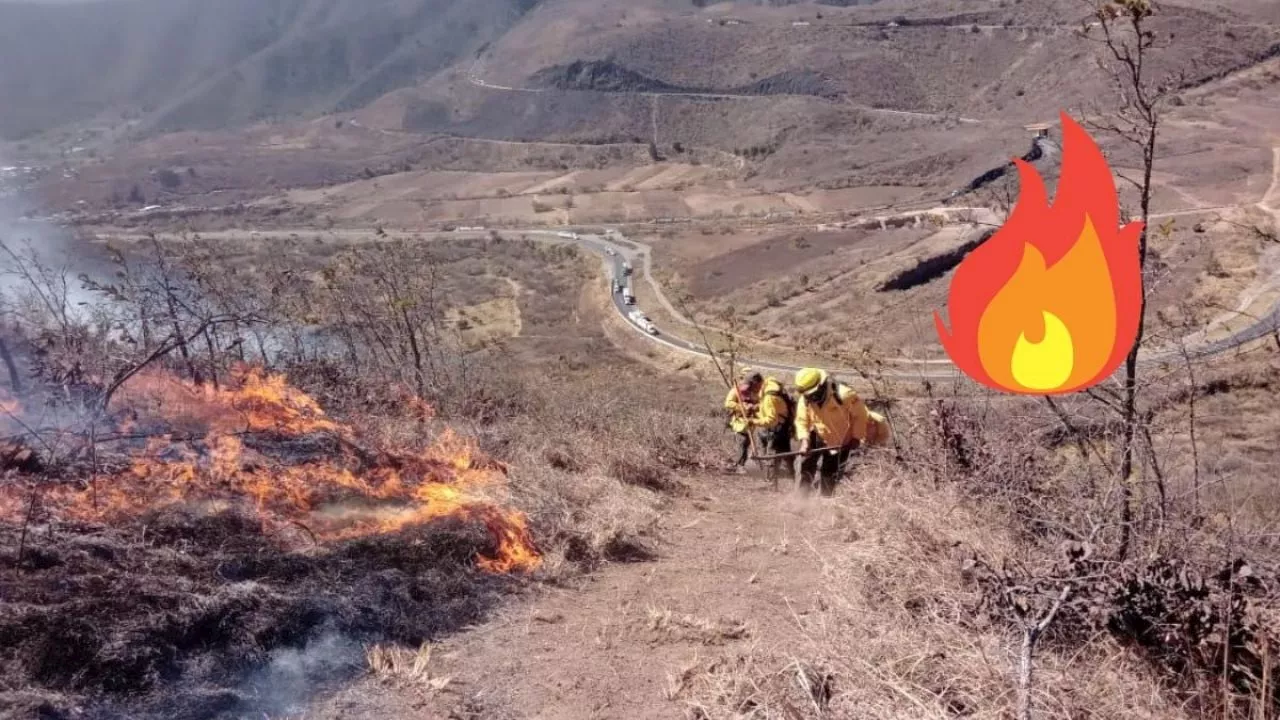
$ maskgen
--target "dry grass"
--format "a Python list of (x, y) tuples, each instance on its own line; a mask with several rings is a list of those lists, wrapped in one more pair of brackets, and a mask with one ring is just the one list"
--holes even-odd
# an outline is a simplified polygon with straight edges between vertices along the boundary
[[(969, 551), (991, 556), (1019, 554), (1000, 514), (975, 508), (953, 488), (937, 488), (886, 468), (867, 471), (815, 520), (813, 533), (835, 533), (850, 538), (846, 551), (822, 556), (825, 580), (809, 610), (795, 615), (787, 641), (772, 647), (749, 647), (674, 670), (667, 693), (690, 708), (690, 717), (720, 720), (852, 717), (897, 718), (1007, 718), (1011, 710), (1017, 635), (979, 613), (981, 593), (968, 579), (961, 563)], [(1162, 690), (1157, 678), (1111, 640), (1100, 638), (1081, 649), (1046, 649), (1037, 668), (1037, 718), (1188, 718)], [(817, 544), (817, 538), (800, 535), (792, 540), (800, 546)]]
[(385, 644), (374, 644), (366, 647), (365, 656), (370, 672), (381, 681), (404, 681), (425, 684), (435, 689), (442, 689), (450, 682), (450, 678), (432, 678), (430, 669), (432, 649), (429, 644), (423, 642), (416, 650)]
[(667, 608), (649, 607), (646, 611), (646, 629), (668, 642), (690, 641), (704, 645), (722, 645), (728, 642), (749, 638), (753, 634), (748, 624), (740, 620), (721, 618), (713, 619), (686, 614), (678, 614)]

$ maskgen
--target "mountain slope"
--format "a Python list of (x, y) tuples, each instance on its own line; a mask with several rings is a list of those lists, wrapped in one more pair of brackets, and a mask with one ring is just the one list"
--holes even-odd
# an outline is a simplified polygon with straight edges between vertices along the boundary
[(145, 130), (220, 128), (283, 114), (329, 111), (357, 106), (454, 63), (503, 33), (533, 4), (530, 0), (222, 0), (112, 0), (86, 4), (0, 4), (0, 98), (0, 137), (13, 138), (98, 116), (132, 122)]

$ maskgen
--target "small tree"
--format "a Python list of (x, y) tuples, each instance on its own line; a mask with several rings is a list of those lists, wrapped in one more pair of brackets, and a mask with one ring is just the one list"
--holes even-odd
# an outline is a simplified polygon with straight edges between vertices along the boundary
[(175, 190), (182, 185), (182, 177), (172, 170), (167, 168), (155, 171), (155, 177), (162, 187), (168, 190)]
[[(1120, 176), (1138, 189), (1140, 218), (1144, 227), (1139, 239), (1139, 264), (1145, 274), (1146, 269), (1152, 180), (1159, 134), (1166, 104), (1177, 85), (1172, 78), (1158, 81), (1153, 78), (1150, 66), (1152, 52), (1164, 47), (1155, 31), (1149, 28), (1149, 20), (1160, 10), (1156, 0), (1083, 0), (1090, 8), (1094, 21), (1085, 25), (1080, 32), (1081, 37), (1100, 43), (1104, 49), (1099, 65), (1108, 75), (1118, 96), (1118, 107), (1102, 120), (1088, 121), (1090, 125), (1113, 134), (1141, 151), (1142, 177), (1138, 179)], [(1134, 513), (1134, 446), (1141, 417), (1138, 406), (1138, 355), (1143, 343), (1145, 324), (1140, 314), (1136, 341), (1125, 362), (1123, 396), (1119, 399), (1122, 424), (1120, 473), (1122, 497), (1119, 557), (1125, 558), (1130, 550)], [(1145, 288), (1140, 310), (1145, 313)]]

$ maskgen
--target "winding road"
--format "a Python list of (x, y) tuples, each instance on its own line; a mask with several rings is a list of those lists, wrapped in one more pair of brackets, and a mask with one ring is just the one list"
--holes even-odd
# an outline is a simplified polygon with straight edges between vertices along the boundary
[[(674, 308), (652, 275), (652, 250), (648, 245), (624, 238), (615, 228), (606, 234), (576, 234), (565, 237), (569, 230), (531, 229), (513, 231), (531, 239), (575, 245), (599, 255), (606, 280), (623, 277), (623, 264), (629, 262), (634, 270), (629, 280), (634, 283), (642, 274), (654, 292), (654, 296), (677, 321), (695, 328), (695, 323)], [(1188, 339), (1187, 355), (1196, 360), (1217, 356), (1246, 344), (1280, 332), (1280, 299), (1267, 313), (1247, 326), (1221, 339), (1192, 345), (1194, 337)], [(946, 359), (904, 359), (886, 360), (888, 367), (878, 370), (878, 375), (900, 381), (917, 382), (960, 381), (964, 375)], [(611, 293), (611, 303), (626, 326), (646, 340), (678, 353), (700, 358), (710, 357), (702, 343), (665, 332), (652, 336), (628, 316), (637, 306), (625, 305), (621, 293)], [(1277, 169), (1275, 181), (1262, 200), (1256, 206), (1275, 216), (1280, 224), (1280, 149), (1276, 149)], [(789, 375), (799, 370), (801, 366), (760, 359), (740, 358), (740, 362), (766, 371)], [(1158, 364), (1183, 361), (1182, 349), (1149, 351), (1140, 361), (1145, 364)], [(328, 230), (329, 235), (355, 242), (368, 237), (368, 230)], [(858, 370), (844, 368), (827, 368), (836, 378), (853, 383), (864, 376)], [(254, 236), (264, 239), (296, 235), (304, 230), (273, 229), (253, 232)], [(244, 231), (211, 231), (200, 235), (209, 239), (240, 235)], [(1280, 287), (1280, 268), (1262, 282), (1268, 287), (1273, 283)], [(127, 232), (108, 233), (119, 238), (142, 238), (143, 234)], [(972, 223), (966, 233), (980, 232), (987, 223)], [(914, 215), (931, 212), (916, 210), (902, 215)], [(440, 236), (467, 235), (454, 231)], [(953, 212), (958, 208), (946, 208)]]
[[(659, 299), (665, 302), (665, 296), (653, 280), (651, 272), (651, 251), (647, 246), (624, 239), (615, 229), (610, 235), (580, 234), (571, 242), (600, 255), (604, 271), (609, 279), (623, 279), (623, 264), (629, 261), (636, 272), (631, 277), (632, 282), (643, 267), (647, 282), (652, 284)], [(1187, 348), (1187, 355), (1196, 360), (1206, 359), (1280, 332), (1280, 302), (1268, 314), (1225, 338)], [(896, 366), (878, 371), (884, 377), (902, 381), (954, 381), (963, 379), (962, 373), (947, 360), (903, 360), (890, 363)], [(626, 305), (620, 293), (612, 293), (611, 298), (613, 306), (628, 327), (648, 340), (680, 353), (703, 358), (710, 356), (701, 343), (666, 333), (650, 335), (628, 315), (636, 307)], [(800, 366), (742, 357), (741, 362), (752, 367), (776, 373), (792, 374), (799, 370)], [(1147, 365), (1182, 361), (1183, 353), (1181, 349), (1151, 351), (1139, 361)], [(863, 376), (858, 370), (839, 368), (829, 371), (843, 381), (852, 381)], [(535, 230), (524, 233), (531, 236), (547, 236), (564, 241), (557, 231)], [(694, 324), (677, 313), (673, 314), (683, 322)], [(1268, 198), (1277, 190), (1273, 187)]]
[[(1203, 332), (1183, 338), (1182, 347), (1147, 351), (1139, 360), (1141, 364), (1156, 365), (1182, 361), (1186, 358), (1202, 361), (1272, 335), (1280, 339), (1280, 298), (1266, 312), (1245, 327), (1217, 340), (1203, 342)], [(580, 235), (579, 244), (601, 255), (604, 260), (605, 272), (612, 278), (622, 279), (622, 263), (629, 261), (636, 270), (642, 268), (645, 279), (666, 311), (679, 322), (694, 328), (695, 323), (674, 308), (653, 276), (651, 247), (628, 239), (621, 243), (599, 235)], [(899, 380), (940, 381), (961, 379), (962, 373), (947, 359), (895, 359), (888, 361), (893, 367), (879, 371), (883, 376)], [(675, 351), (700, 357), (710, 357), (704, 345), (669, 334), (651, 335), (632, 320), (620, 294), (612, 294), (612, 301), (615, 308), (628, 326), (648, 339)], [(1275, 218), (1276, 227), (1280, 227), (1280, 145), (1273, 148), (1272, 182), (1259, 201), (1252, 205)], [(975, 221), (966, 235), (1000, 222), (988, 208), (936, 208), (902, 213), (894, 217), (940, 213), (971, 212)], [(1274, 269), (1245, 293), (1243, 297), (1254, 298), (1274, 290), (1280, 293), (1280, 261)], [(1170, 210), (1151, 214), (1150, 220), (1232, 210), (1235, 206)], [(768, 371), (789, 374), (798, 371), (801, 367), (756, 359), (742, 359), (746, 364)], [(860, 372), (850, 369), (833, 369), (832, 374), (846, 381), (862, 376)], [(611, 230), (613, 239), (624, 240), (618, 231)]]

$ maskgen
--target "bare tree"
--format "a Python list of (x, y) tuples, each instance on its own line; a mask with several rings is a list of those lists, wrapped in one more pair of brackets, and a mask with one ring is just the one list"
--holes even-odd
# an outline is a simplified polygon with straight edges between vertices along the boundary
[[(703, 325), (698, 322), (695, 314), (688, 306), (689, 298), (687, 294), (682, 293), (673, 300), (679, 312), (690, 319), (699, 335), (701, 344), (727, 388), (735, 392), (740, 407), (745, 407), (746, 403), (739, 390), (737, 377), (741, 371), (740, 362), (743, 351), (746, 345), (739, 332), (739, 322), (731, 306), (716, 318), (728, 329), (718, 331), (722, 341), (718, 347), (708, 335)], [(757, 458), (757, 464), (762, 463), (752, 427), (748, 426), (747, 437), (752, 457)]]
[[(1153, 191), (1152, 178), (1157, 152), (1157, 143), (1166, 104), (1177, 85), (1169, 79), (1158, 81), (1153, 78), (1151, 63), (1153, 52), (1167, 46), (1149, 26), (1149, 20), (1160, 10), (1156, 0), (1084, 0), (1090, 7), (1094, 20), (1079, 31), (1082, 37), (1099, 42), (1105, 49), (1099, 64), (1110, 76), (1118, 97), (1118, 106), (1106, 119), (1087, 121), (1093, 126), (1110, 132), (1141, 151), (1142, 175), (1140, 179), (1120, 176), (1135, 186), (1139, 194), (1139, 219), (1144, 225), (1139, 240), (1139, 264), (1144, 273), (1147, 265), (1150, 206)], [(1135, 442), (1142, 419), (1138, 404), (1138, 355), (1143, 344), (1146, 292), (1144, 283), (1136, 340), (1125, 362), (1124, 385), (1121, 402), (1122, 434), (1120, 469), (1122, 498), (1120, 537), (1118, 555), (1123, 559), (1130, 551), (1134, 513)]]

